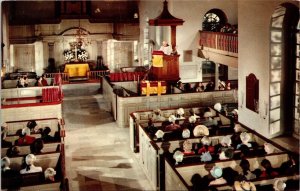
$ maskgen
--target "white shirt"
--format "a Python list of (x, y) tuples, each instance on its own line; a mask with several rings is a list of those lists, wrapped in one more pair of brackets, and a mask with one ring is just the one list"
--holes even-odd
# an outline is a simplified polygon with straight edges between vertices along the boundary
[(42, 172), (42, 168), (41, 167), (37, 167), (33, 165), (31, 165), (30, 168), (30, 170), (26, 171), (26, 168), (25, 168), (21, 170), (20, 169), (20, 174), (26, 174), (31, 173)]
[(159, 50), (164, 52), (164, 54), (169, 55), (172, 53), (172, 49), (171, 46), (162, 46), (159, 48), (161, 49)]

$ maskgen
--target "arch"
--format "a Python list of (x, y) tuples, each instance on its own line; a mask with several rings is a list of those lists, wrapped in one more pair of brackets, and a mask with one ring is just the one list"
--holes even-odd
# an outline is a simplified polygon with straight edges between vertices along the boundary
[(219, 32), (222, 26), (223, 27), (228, 21), (226, 14), (221, 10), (219, 9), (212, 9), (205, 13), (205, 14), (203, 18), (202, 26), (202, 30), (205, 31), (210, 31)]
[[(84, 33), (87, 33), (85, 34), (90, 35), (90, 33), (87, 29), (80, 27), (71, 27), (69, 28), (68, 28), (59, 33), (59, 35), (63, 35), (61, 36), (68, 35), (72, 35), (76, 34), (76, 31), (79, 30), (84, 31)], [(75, 33), (70, 33), (71, 31), (75, 31)]]
[(300, 84), (296, 80), (296, 74), (297, 70), (296, 63), (297, 56), (296, 55), (296, 47), (300, 45), (297, 45), (296, 35), (299, 33), (299, 28), (297, 31), (297, 25), (299, 21), (299, 9), (296, 5), (289, 3), (285, 3), (278, 6), (274, 11), (271, 18), (270, 29), (270, 66), (269, 97), (269, 128), (270, 136), (274, 137), (283, 134), (291, 135), (294, 131), (296, 127), (297, 121), (299, 127), (299, 120), (296, 119), (296, 115), (299, 119), (299, 112), (297, 115), (297, 96), (299, 100), (299, 91), (297, 94), (296, 87)]

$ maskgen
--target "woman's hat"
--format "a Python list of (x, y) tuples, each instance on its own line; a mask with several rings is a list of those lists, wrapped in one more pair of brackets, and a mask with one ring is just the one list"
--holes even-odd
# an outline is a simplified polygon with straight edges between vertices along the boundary
[(189, 128), (188, 130), (187, 128), (183, 130), (182, 135), (183, 138), (189, 138), (190, 137), (190, 133)]
[(284, 191), (284, 190), (286, 186), (287, 185), (283, 182), (284, 181), (280, 179), (276, 179), (274, 183), (273, 187), (275, 191)]
[(210, 145), (211, 143), (211, 139), (209, 137), (205, 136), (201, 139), (201, 143), (204, 145)]
[(244, 131), (243, 130), (243, 129), (241, 125), (239, 124), (235, 124), (234, 129), (234, 130), (236, 133)]
[(47, 168), (44, 173), (45, 179), (49, 179), (48, 178), (56, 175), (56, 171), (52, 168)]
[(164, 134), (165, 133), (161, 130), (158, 130), (155, 134), (155, 135), (159, 140), (159, 138), (163, 138)]
[(217, 103), (214, 105), (214, 109), (218, 111), (219, 112), (220, 112), (222, 108), (221, 103)]
[(10, 159), (7, 157), (3, 157), (1, 160), (1, 168), (5, 167), (9, 167), (10, 165)]
[(195, 115), (193, 115), (189, 117), (189, 123), (195, 123), (197, 119)]
[(264, 149), (267, 154), (269, 154), (274, 153), (275, 147), (269, 143), (264, 143)]
[(231, 146), (232, 142), (231, 137), (231, 135), (226, 135), (228, 136), (224, 136), (221, 141), (221, 144), (224, 146)]
[(244, 144), (249, 142), (251, 138), (249, 134), (247, 132), (243, 132), (240, 134), (240, 138), (242, 142), (243, 144), (244, 142)]
[(200, 157), (202, 162), (205, 162), (213, 160), (212, 159), (212, 157), (209, 151), (205, 152), (203, 152)]
[(175, 123), (176, 119), (177, 119), (175, 115), (170, 115), (168, 119), (170, 121), (168, 122)]
[(176, 113), (181, 116), (184, 115), (184, 109), (182, 108), (178, 108), (180, 109), (177, 109)]
[(159, 115), (161, 112), (161, 110), (159, 109), (155, 109), (153, 112), (157, 115)]
[(232, 112), (233, 114), (238, 115), (238, 110), (236, 109), (235, 108)]
[(179, 163), (177, 162), (182, 162), (184, 154), (180, 151), (177, 150), (173, 155), (174, 160), (175, 159), (177, 165)]
[(194, 128), (193, 133), (195, 137), (203, 136), (207, 136), (209, 135), (209, 131), (207, 127), (204, 125), (198, 125)]
[(184, 151), (191, 151), (192, 149), (192, 142), (189, 140), (185, 140), (183, 143), (183, 147)]
[(237, 191), (256, 191), (256, 187), (252, 182), (246, 181), (235, 181), (234, 184), (234, 189)]
[(215, 178), (217, 179), (218, 178), (222, 177), (222, 174), (223, 172), (221, 167), (214, 166), (210, 171), (211, 175)]
[(28, 154), (25, 159), (25, 161), (27, 165), (33, 165), (33, 164), (36, 160), (36, 159), (35, 155), (31, 154)]

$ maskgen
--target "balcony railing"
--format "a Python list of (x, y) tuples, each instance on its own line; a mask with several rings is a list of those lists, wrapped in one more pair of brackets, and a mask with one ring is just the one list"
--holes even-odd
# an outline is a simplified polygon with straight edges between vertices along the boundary
[(227, 33), (216, 32), (206, 31), (199, 31), (200, 35), (200, 39), (199, 44), (201, 46), (215, 49), (225, 51), (234, 53), (238, 53), (238, 36), (237, 34)]

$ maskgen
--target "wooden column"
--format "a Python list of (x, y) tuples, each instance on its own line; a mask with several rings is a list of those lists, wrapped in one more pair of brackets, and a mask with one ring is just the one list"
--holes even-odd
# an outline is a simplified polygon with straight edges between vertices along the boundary
[(173, 25), (171, 27), (171, 40), (172, 50), (175, 51), (176, 49), (176, 27), (177, 26)]

